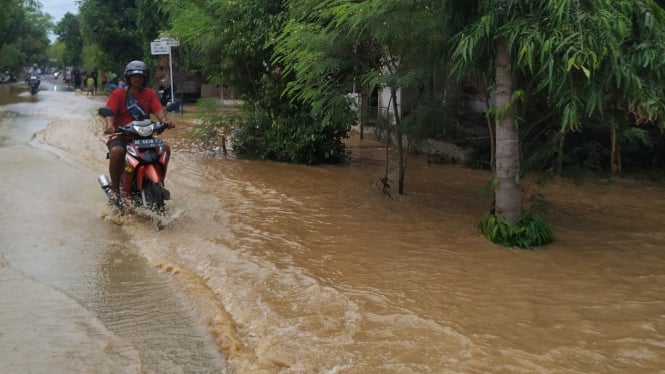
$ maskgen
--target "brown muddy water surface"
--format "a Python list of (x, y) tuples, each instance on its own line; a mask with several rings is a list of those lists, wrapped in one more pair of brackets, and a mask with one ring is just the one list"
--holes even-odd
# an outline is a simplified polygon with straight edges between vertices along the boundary
[[(108, 264), (132, 262), (122, 258), (137, 256), (145, 260), (176, 292), (179, 302), (211, 339), (232, 373), (517, 373), (659, 372), (665, 368), (665, 234), (665, 187), (662, 183), (588, 181), (580, 187), (566, 181), (550, 182), (542, 191), (551, 207), (544, 219), (554, 230), (556, 242), (534, 251), (505, 249), (488, 243), (476, 230), (476, 222), (487, 210), (489, 199), (480, 192), (491, 174), (448, 165), (430, 165), (416, 156), (409, 159), (405, 195), (384, 196), (378, 185), (385, 149), (373, 140), (349, 139), (352, 160), (348, 165), (315, 167), (221, 157), (211, 158), (196, 150), (186, 136), (191, 115), (172, 115), (179, 127), (163, 136), (174, 148), (167, 184), (172, 193), (165, 229), (158, 231), (148, 217), (131, 216), (118, 219), (109, 212), (94, 177), (107, 170), (101, 122), (94, 115), (103, 100), (74, 93), (43, 92), (31, 116), (48, 120), (48, 128), (39, 131), (32, 143), (42, 144), (66, 163), (81, 165), (85, 175), (83, 198), (87, 203), (68, 212), (84, 217), (99, 233), (85, 238), (91, 248), (121, 246), (121, 251), (106, 250)], [(99, 361), (109, 360), (133, 370), (136, 346), (117, 344), (115, 350), (99, 354)], [(116, 289), (119, 306), (133, 298), (116, 287), (122, 279), (106, 279)], [(115, 330), (93, 316), (95, 331)], [(7, 267), (19, 261), (11, 252), (2, 252)], [(61, 358), (73, 366), (85, 359), (75, 355)], [(81, 306), (96, 295), (73, 295)], [(58, 348), (44, 343), (44, 352), (58, 356)], [(89, 308), (80, 315), (96, 314)], [(94, 261), (81, 256), (81, 263)]]

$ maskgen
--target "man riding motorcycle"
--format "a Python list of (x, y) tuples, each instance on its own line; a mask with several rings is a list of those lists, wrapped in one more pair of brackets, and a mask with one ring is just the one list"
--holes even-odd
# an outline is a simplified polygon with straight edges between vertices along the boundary
[[(148, 119), (150, 114), (154, 114), (159, 122), (163, 122), (169, 128), (174, 128), (175, 124), (167, 118), (167, 112), (161, 103), (155, 91), (147, 86), (149, 75), (148, 68), (144, 62), (136, 60), (127, 64), (124, 72), (125, 80), (128, 84), (127, 88), (112, 90), (105, 106), (113, 110), (114, 116), (106, 117), (106, 134), (114, 134), (117, 128), (136, 120)], [(120, 180), (123, 170), (126, 146), (131, 139), (121, 136), (115, 135), (110, 137), (107, 143), (110, 161), (109, 170), (114, 198), (110, 203), (115, 204), (120, 197)], [(168, 161), (170, 155), (170, 147), (164, 144)], [(164, 189), (166, 200), (171, 196), (168, 190)]]
[(41, 76), (41, 69), (39, 69), (38, 64), (34, 63), (31, 68), (26, 71), (25, 80), (26, 84), (28, 84), (32, 77), (36, 77), (38, 80)]

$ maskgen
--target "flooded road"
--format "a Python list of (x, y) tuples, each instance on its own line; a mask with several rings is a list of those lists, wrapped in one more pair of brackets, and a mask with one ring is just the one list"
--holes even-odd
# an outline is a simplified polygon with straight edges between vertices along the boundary
[[(377, 184), (385, 151), (374, 141), (352, 139), (349, 143), (353, 158), (349, 165), (312, 167), (222, 158), (209, 159), (194, 151), (186, 137), (188, 125), (176, 116), (177, 129), (163, 134), (174, 150), (167, 183), (174, 199), (169, 202), (169, 223), (159, 232), (149, 219), (132, 216), (119, 221), (110, 219), (95, 176), (106, 169), (101, 127), (94, 110), (104, 101), (74, 94), (40, 92), (40, 101), (10, 105), (11, 112), (40, 121), (28, 129), (38, 134), (23, 144), (6, 144), (19, 120), (3, 118), (0, 153), (3, 162), (0, 224), (3, 300), (13, 300), (12, 291), (27, 288), (32, 298), (0, 308), (0, 362), (20, 363), (11, 347), (37, 340), (43, 356), (58, 358), (63, 366), (87, 369), (89, 361), (118, 366), (113, 372), (132, 372), (142, 364), (145, 372), (215, 372), (216, 359), (225, 358), (230, 373), (590, 373), (661, 372), (665, 366), (665, 207), (663, 184), (620, 181), (609, 183), (589, 181), (580, 187), (566, 181), (553, 182), (542, 190), (551, 207), (544, 219), (553, 228), (557, 242), (537, 251), (510, 250), (492, 245), (479, 235), (475, 226), (490, 204), (480, 192), (491, 174), (410, 159), (404, 196), (385, 197)], [(144, 321), (174, 313), (160, 322), (167, 347), (139, 339), (158, 336), (154, 330), (132, 334)], [(21, 317), (27, 306), (45, 304), (55, 310), (40, 319)], [(175, 301), (141, 300), (156, 293)], [(127, 312), (132, 303), (150, 307)], [(89, 339), (99, 348), (83, 348)], [(188, 363), (200, 369), (185, 369)]]
[[(98, 170), (75, 153), (69, 154), (41, 142), (35, 134), (46, 128), (49, 123), (71, 126), (74, 131), (81, 122), (91, 122), (88, 102), (83, 111), (76, 101), (92, 101), (72, 92), (41, 92), (34, 98), (21, 91), (6, 94), (16, 95), (18, 103), (0, 107), (0, 180), (0, 319), (0, 373), (218, 373), (223, 371), (224, 364), (209, 336), (195, 319), (188, 304), (182, 302), (164, 275), (148, 263), (121, 227), (110, 224), (103, 219), (105, 202), (95, 180)], [(73, 133), (67, 138), (72, 146), (85, 145), (86, 139)], [(103, 160), (103, 142), (94, 142), (100, 147)]]

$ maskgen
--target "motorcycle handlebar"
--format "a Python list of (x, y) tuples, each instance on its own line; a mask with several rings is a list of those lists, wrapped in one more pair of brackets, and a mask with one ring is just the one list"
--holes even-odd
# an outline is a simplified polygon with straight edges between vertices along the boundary
[[(156, 125), (152, 133), (160, 134), (169, 127), (167, 125), (165, 122), (154, 122), (148, 119), (141, 121), (133, 121), (125, 125), (115, 129), (115, 131), (109, 135), (126, 134), (134, 134), (136, 133), (133, 128), (133, 126), (138, 125), (143, 125), (154, 124)], [(115, 116), (113, 110), (107, 107), (102, 107), (98, 109), (98, 114), (103, 118)], [(127, 129), (123, 131), (123, 127)]]
[(123, 126), (117, 127), (112, 135), (124, 134), (137, 135), (137, 133), (133, 126), (138, 125), (145, 125), (154, 124), (155, 128), (153, 129), (152, 133), (156, 134), (160, 134), (165, 131), (169, 127), (163, 122), (155, 122), (148, 120), (142, 121), (133, 121)]

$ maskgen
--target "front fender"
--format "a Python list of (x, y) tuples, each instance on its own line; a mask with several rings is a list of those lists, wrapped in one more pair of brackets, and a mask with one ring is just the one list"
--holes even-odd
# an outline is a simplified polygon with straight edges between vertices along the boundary
[(136, 175), (137, 187), (140, 190), (144, 189), (142, 185), (144, 177), (147, 177), (151, 182), (156, 183), (162, 183), (164, 179), (164, 175), (163, 168), (161, 165), (154, 163), (150, 164), (141, 165), (136, 171)]

